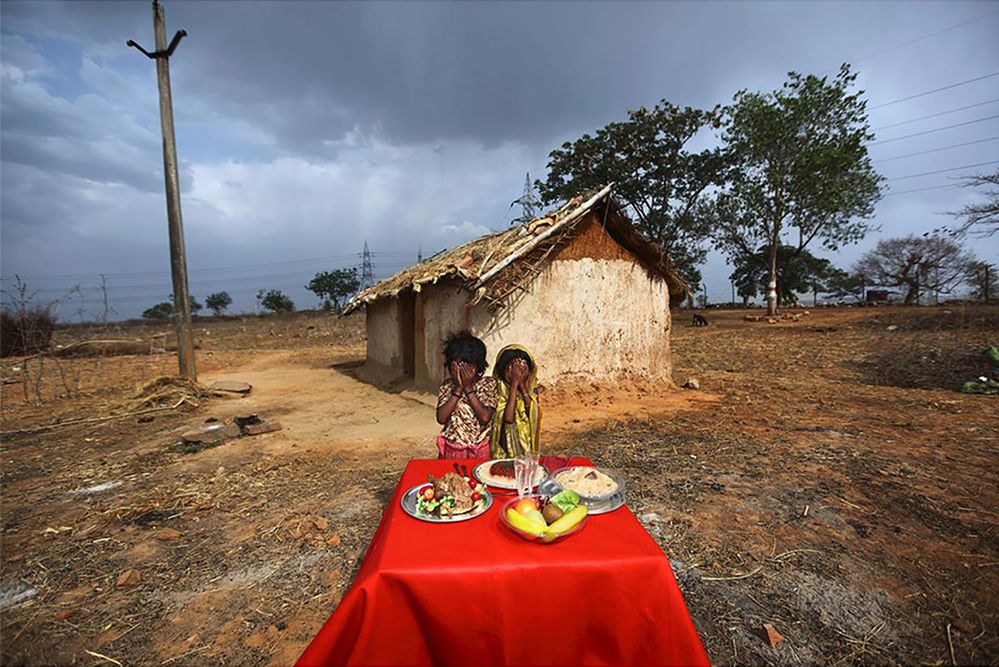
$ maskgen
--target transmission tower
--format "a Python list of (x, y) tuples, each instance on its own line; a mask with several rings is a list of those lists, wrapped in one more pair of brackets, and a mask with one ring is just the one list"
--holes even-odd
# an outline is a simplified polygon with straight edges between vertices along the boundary
[(370, 253), (367, 242), (365, 240), (362, 258), (361, 284), (363, 289), (370, 287), (373, 283), (373, 273)]
[(511, 207), (519, 204), (522, 208), (522, 215), (514, 219), (510, 224), (521, 224), (529, 222), (538, 216), (538, 210), (541, 204), (540, 200), (535, 192), (528, 172), (525, 178), (524, 190), (522, 196), (511, 203)]
[(423, 259), (422, 252), (422, 245), (418, 246), (418, 251), (417, 264), (422, 263)]

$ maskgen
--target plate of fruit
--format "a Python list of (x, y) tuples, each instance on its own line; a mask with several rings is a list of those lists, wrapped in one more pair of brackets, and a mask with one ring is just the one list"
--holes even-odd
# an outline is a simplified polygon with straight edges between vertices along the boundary
[[(516, 483), (513, 458), (507, 459), (498, 459), (484, 462), (476, 466), (473, 470), (473, 476), (480, 482), (489, 486), (502, 489), (516, 489)], [(544, 466), (538, 465), (532, 487), (536, 486), (547, 478), (548, 474)]]
[(492, 496), (483, 484), (474, 479), (449, 472), (436, 478), (428, 474), (428, 482), (411, 488), (402, 496), (401, 505), (406, 513), (417, 519), (430, 522), (455, 522), (474, 518), (486, 512), (492, 504)]
[(578, 494), (570, 490), (563, 490), (556, 495), (548, 497), (533, 495), (507, 500), (500, 509), (500, 522), (518, 536), (528, 541), (543, 544), (551, 544), (562, 540), (582, 530), (587, 522), (588, 508), (581, 504)]

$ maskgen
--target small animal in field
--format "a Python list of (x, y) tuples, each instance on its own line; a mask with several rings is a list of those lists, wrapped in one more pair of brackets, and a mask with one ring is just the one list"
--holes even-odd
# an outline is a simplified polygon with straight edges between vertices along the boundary
[(704, 326), (708, 326), (709, 322), (707, 318), (700, 314), (695, 313), (693, 316), (692, 326), (697, 327)]

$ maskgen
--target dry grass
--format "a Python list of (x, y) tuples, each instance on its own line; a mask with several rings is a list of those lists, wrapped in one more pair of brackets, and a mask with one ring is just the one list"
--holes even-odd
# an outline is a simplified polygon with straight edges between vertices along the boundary
[[(950, 664), (995, 664), (999, 659), (999, 606), (993, 593), (999, 555), (999, 437), (994, 398), (878, 384), (868, 367), (892, 341), (937, 347), (953, 355), (976, 354), (984, 341), (999, 338), (993, 325), (940, 330), (922, 325), (935, 310), (866, 310), (816, 313), (789, 324), (743, 323), (739, 312), (714, 314), (707, 328), (678, 327), (674, 332), (676, 377), (697, 376), (704, 392), (716, 396), (663, 419), (622, 419), (548, 445), (619, 469), (627, 478), (629, 506), (667, 553), (705, 646), (714, 664)], [(255, 440), (187, 455), (171, 447), (175, 433), (219, 409), (211, 400), (183, 415), (166, 410), (152, 421), (109, 421), (5, 438), (2, 587), (31, 586), (38, 594), (4, 612), (3, 664), (98, 664), (98, 653), (127, 664), (290, 664), (348, 587), (411, 449), (333, 447), (307, 452), (278, 435), (269, 449)], [(224, 369), (248, 364), (259, 350), (288, 350), (285, 363), (327, 369), (331, 361), (329, 343), (341, 338), (360, 351), (364, 320), (314, 317), (213, 322), (200, 335), (199, 366)], [(130, 358), (105, 359), (103, 389), (96, 378), (88, 400), (49, 397), (39, 403), (3, 399), (4, 424), (34, 425), (110, 412), (135, 394)], [(772, 623), (787, 639), (773, 650), (757, 634), (763, 623)], [(130, 568), (140, 570), (140, 586), (117, 585), (119, 575)], [(109, 479), (121, 485), (100, 494), (87, 489)], [(589, 405), (566, 405), (567, 416), (589, 412)], [(174, 387), (157, 384), (146, 390), (149, 397)]]

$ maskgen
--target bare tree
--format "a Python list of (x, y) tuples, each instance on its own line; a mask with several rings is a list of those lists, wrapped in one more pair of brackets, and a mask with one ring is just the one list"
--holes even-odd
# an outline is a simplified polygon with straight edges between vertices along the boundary
[(962, 219), (961, 223), (951, 231), (957, 235), (969, 234), (980, 237), (992, 236), (999, 231), (999, 169), (990, 174), (979, 174), (963, 178), (964, 187), (985, 188), (984, 194), (986, 198), (984, 202), (976, 204), (970, 204), (958, 211), (950, 213)]
[(917, 303), (922, 292), (949, 293), (966, 279), (968, 265), (974, 259), (958, 242), (938, 236), (917, 237), (909, 236), (902, 238), (890, 238), (879, 241), (876, 247), (862, 256), (854, 268), (855, 273), (866, 276), (871, 283), (886, 287), (899, 287), (905, 289), (905, 304)]

